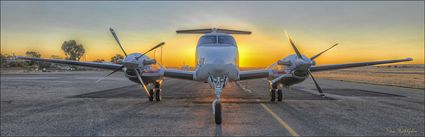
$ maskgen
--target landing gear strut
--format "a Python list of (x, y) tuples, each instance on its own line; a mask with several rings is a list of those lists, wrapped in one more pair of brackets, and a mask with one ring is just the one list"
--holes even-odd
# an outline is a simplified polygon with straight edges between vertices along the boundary
[(214, 112), (215, 120), (216, 124), (221, 124), (222, 122), (221, 109), (221, 105), (220, 101), (215, 101), (215, 103), (213, 103), (214, 107)]
[(154, 89), (150, 89), (149, 92), (149, 96), (148, 99), (149, 97), (149, 101), (153, 101), (154, 95)]
[(212, 104), (213, 108), (213, 112), (215, 117), (215, 122), (216, 124), (220, 124), (222, 123), (221, 110), (221, 101), (220, 97), (222, 90), (222, 88), (216, 86), (215, 89), (216, 98), (213, 102)]
[(274, 89), (270, 89), (270, 98), (271, 100), (270, 101), (274, 102), (276, 97), (276, 90)]
[(149, 96), (150, 94), (149, 99), (149, 101), (153, 101), (155, 97), (156, 102), (157, 101), (161, 101), (162, 99), (162, 91), (160, 87), (160, 85), (157, 81), (155, 84), (154, 82), (154, 88), (149, 90)]
[(156, 101), (161, 101), (162, 100), (162, 96), (161, 89), (157, 88), (155, 94)]
[(282, 102), (283, 97), (283, 93), (281, 89), (278, 89), (277, 92), (277, 100), (280, 102)]
[(227, 77), (222, 78), (218, 77), (215, 78), (211, 77), (209, 79), (209, 83), (213, 85), (215, 90), (215, 97), (216, 97), (212, 104), (213, 114), (214, 112), (215, 123), (217, 124), (221, 124), (222, 122), (222, 116), (221, 111), (222, 113), (221, 101), (220, 96), (221, 98), (221, 93), (225, 84), (227, 81)]
[(277, 88), (277, 86), (274, 86), (269, 90), (270, 94), (270, 101), (273, 102), (276, 100), (276, 96), (277, 97), (277, 101), (281, 102), (283, 99), (283, 93), (282, 89)]

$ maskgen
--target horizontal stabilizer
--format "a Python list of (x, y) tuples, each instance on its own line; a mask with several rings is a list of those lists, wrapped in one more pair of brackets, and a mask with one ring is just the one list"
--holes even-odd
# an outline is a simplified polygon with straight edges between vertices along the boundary
[(252, 33), (249, 31), (232, 30), (226, 29), (210, 28), (212, 29), (200, 29), (184, 30), (177, 30), (176, 33), (181, 34), (201, 34), (217, 32), (218, 33), (237, 34), (244, 34), (248, 35)]

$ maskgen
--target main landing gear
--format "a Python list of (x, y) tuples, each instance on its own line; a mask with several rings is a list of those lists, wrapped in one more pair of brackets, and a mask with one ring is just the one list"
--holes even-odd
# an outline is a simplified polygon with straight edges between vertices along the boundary
[(149, 95), (151, 95), (147, 98), (149, 98), (149, 101), (153, 101), (155, 97), (156, 102), (157, 101), (161, 101), (162, 99), (162, 91), (160, 87), (160, 84), (157, 82), (154, 83), (154, 88), (149, 90)]
[(276, 100), (277, 97), (277, 101), (281, 102), (283, 99), (283, 93), (281, 89), (270, 89), (270, 101), (272, 101), (272, 102)]
[(277, 97), (277, 101), (282, 102), (283, 98), (283, 93), (282, 89), (277, 88), (277, 86), (274, 86), (269, 90), (270, 94), (270, 101), (273, 102), (276, 100)]

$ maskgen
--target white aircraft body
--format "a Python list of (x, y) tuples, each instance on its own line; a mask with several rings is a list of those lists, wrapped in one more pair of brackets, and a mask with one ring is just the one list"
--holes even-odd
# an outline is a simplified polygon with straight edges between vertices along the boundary
[[(322, 90), (317, 82), (313, 77), (312, 72), (373, 65), (409, 61), (413, 60), (411, 58), (392, 60), (329, 65), (315, 66), (315, 59), (325, 52), (337, 45), (336, 44), (322, 52), (310, 58), (302, 55), (295, 45), (291, 38), (287, 35), (290, 43), (296, 54), (290, 55), (276, 62), (266, 69), (243, 71), (239, 70), (239, 56), (237, 44), (231, 34), (252, 34), (248, 31), (242, 31), (223, 29), (208, 29), (180, 30), (175, 32), (182, 34), (203, 34), (198, 41), (196, 52), (196, 69), (192, 71), (169, 69), (164, 68), (161, 64), (157, 63), (155, 59), (151, 59), (145, 54), (165, 44), (163, 42), (144, 53), (132, 53), (127, 55), (122, 46), (113, 28), (109, 29), (126, 57), (122, 60), (122, 64), (98, 63), (92, 62), (84, 62), (65, 60), (49, 59), (26, 57), (16, 57), (27, 60), (41, 61), (66, 64), (114, 70), (103, 78), (98, 80), (99, 81), (118, 71), (123, 71), (128, 79), (141, 85), (148, 95), (150, 101), (156, 100), (158, 101), (162, 100), (162, 84), (165, 77), (192, 80), (209, 83), (214, 89), (215, 99), (212, 103), (216, 124), (221, 124), (222, 120), (221, 115), (221, 101), (220, 99), (222, 90), (228, 82), (231, 82), (250, 79), (266, 78), (269, 80), (270, 94), (270, 100), (273, 101), (277, 100), (282, 101), (283, 94), (282, 90), (286, 87), (302, 82), (310, 76), (313, 80), (321, 96), (324, 96)], [(153, 64), (161, 65), (159, 69), (152, 69)], [(271, 69), (276, 66), (280, 66), (280, 69)]]

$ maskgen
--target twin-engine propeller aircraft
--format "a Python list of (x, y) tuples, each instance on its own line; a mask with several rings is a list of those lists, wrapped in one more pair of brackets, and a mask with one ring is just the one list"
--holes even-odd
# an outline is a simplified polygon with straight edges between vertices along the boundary
[[(325, 50), (309, 58), (301, 54), (292, 39), (287, 35), (289, 42), (296, 54), (290, 55), (278, 61), (265, 69), (258, 70), (240, 71), (239, 68), (238, 48), (234, 39), (231, 34), (252, 34), (248, 31), (243, 31), (213, 28), (213, 29), (178, 30), (177, 34), (203, 34), (199, 40), (196, 49), (196, 69), (192, 71), (166, 69), (154, 59), (149, 58), (146, 54), (164, 45), (164, 41), (142, 54), (138, 53), (127, 54), (121, 44), (112, 27), (110, 30), (119, 46), (126, 57), (122, 60), (122, 64), (101, 63), (51, 59), (24, 57), (16, 57), (27, 60), (40, 61), (83, 66), (114, 70), (99, 81), (118, 71), (123, 71), (125, 75), (128, 79), (141, 85), (151, 101), (155, 100), (160, 101), (162, 95), (161, 91), (164, 77), (192, 80), (208, 83), (214, 88), (215, 99), (212, 103), (213, 112), (216, 124), (222, 124), (221, 109), (221, 93), (226, 84), (229, 82), (251, 79), (267, 78), (269, 82), (270, 101), (275, 101), (277, 96), (277, 101), (282, 101), (282, 89), (301, 82), (310, 76), (312, 79), (320, 95), (324, 96), (323, 92), (316, 80), (311, 73), (314, 72), (373, 65), (400, 62), (411, 61), (411, 58), (392, 60), (353, 63), (315, 66), (315, 59), (330, 49), (336, 46), (336, 44)], [(156, 64), (160, 65), (160, 69), (155, 69), (151, 66)], [(280, 69), (272, 69), (277, 67)]]

